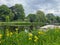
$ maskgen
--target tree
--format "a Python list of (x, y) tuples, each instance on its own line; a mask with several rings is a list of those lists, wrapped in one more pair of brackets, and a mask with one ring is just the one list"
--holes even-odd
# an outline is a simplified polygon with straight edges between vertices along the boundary
[(36, 14), (37, 16), (37, 22), (44, 22), (45, 24), (46, 21), (46, 17), (44, 12), (39, 10), (38, 10)]
[(10, 9), (5, 5), (1, 5), (3, 6), (0, 6), (0, 18), (2, 21), (6, 21), (6, 17), (8, 17), (10, 21), (12, 20), (14, 15)]
[(56, 19), (57, 23), (60, 23), (60, 17), (58, 16), (56, 16)]
[(51, 24), (56, 22), (56, 18), (55, 18), (54, 14), (50, 13), (49, 12), (46, 16), (48, 20), (47, 21), (48, 23), (52, 23)]
[(26, 17), (28, 18), (30, 22), (36, 22), (37, 18), (35, 14), (30, 14)]
[(22, 20), (22, 22), (25, 18), (25, 15), (23, 7), (21, 4), (15, 4), (17, 5), (13, 6), (10, 8), (13, 12), (15, 16), (14, 15), (14, 20)]

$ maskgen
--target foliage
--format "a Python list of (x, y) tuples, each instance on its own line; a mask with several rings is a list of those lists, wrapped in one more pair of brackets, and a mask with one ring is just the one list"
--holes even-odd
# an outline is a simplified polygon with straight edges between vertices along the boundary
[(58, 16), (56, 16), (52, 13), (45, 14), (43, 11), (37, 10), (38, 11), (34, 14), (29, 13), (31, 14), (27, 14), (29, 15), (25, 17), (25, 14), (24, 9), (22, 4), (15, 4), (15, 6), (9, 7), (5, 5), (1, 5), (0, 8), (0, 21), (24, 21), (28, 22), (26, 21), (31, 22), (31, 21), (34, 22), (40, 22), (41, 23), (42, 21), (42, 24), (47, 24), (45, 23), (52, 24), (59, 23), (60, 21), (60, 17)]
[[(9, 21), (11, 21), (14, 16), (14, 15), (11, 10), (12, 9), (9, 9), (6, 5), (2, 5), (1, 7), (0, 5), (0, 17), (2, 21), (6, 21), (6, 17), (8, 19), (9, 17)], [(7, 17), (8, 15), (8, 18)]]
[(39, 11), (39, 9), (36, 13), (37, 17), (37, 22), (44, 22), (45, 24), (46, 20), (46, 17), (44, 12), (43, 11)]
[(56, 17), (53, 15), (55, 14), (49, 13), (46, 15), (48, 23), (56, 23)]
[[(4, 37), (4, 34), (3, 33), (0, 33), (0, 43), (1, 45), (59, 45), (60, 44), (60, 29), (56, 28), (55, 29), (48, 29), (47, 31), (35, 30), (31, 32), (25, 32), (23, 31), (19, 33), (17, 32), (18, 30), (15, 32), (12, 33), (11, 31), (10, 33), (7, 32), (6, 34), (8, 34)], [(4, 38), (3, 37), (4, 37)]]
[(25, 18), (25, 15), (23, 7), (21, 4), (16, 4), (16, 5), (9, 8), (13, 11), (14, 15), (14, 20), (22, 20), (22, 22)]
[(60, 23), (60, 17), (58, 16), (56, 16), (56, 19), (57, 23)]
[(27, 20), (28, 18), (30, 22), (36, 22), (37, 20), (37, 16), (34, 14), (30, 14), (27, 16)]

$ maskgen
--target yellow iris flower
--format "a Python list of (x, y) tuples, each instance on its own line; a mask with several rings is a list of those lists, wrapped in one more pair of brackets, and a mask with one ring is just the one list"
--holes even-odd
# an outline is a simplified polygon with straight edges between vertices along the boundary
[(38, 37), (36, 36), (33, 37), (36, 39), (38, 39)]
[(0, 34), (0, 40), (2, 38), (2, 34)]
[(44, 32), (40, 31), (42, 32), (38, 32), (38, 34), (44, 34)]
[(37, 42), (37, 39), (35, 39), (34, 42)]
[(31, 33), (29, 33), (29, 36), (32, 37), (34, 35)]
[(32, 40), (32, 38), (29, 38), (29, 40)]

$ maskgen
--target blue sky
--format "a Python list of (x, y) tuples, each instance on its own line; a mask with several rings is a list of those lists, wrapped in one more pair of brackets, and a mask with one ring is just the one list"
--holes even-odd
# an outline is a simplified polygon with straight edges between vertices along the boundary
[(60, 15), (60, 0), (0, 0), (0, 5), (4, 4), (9, 6), (9, 7), (14, 5), (17, 4), (22, 4), (25, 10), (26, 15), (27, 14), (31, 13), (35, 13), (37, 10), (41, 10), (45, 12), (46, 14), (49, 13), (54, 13), (56, 15)]

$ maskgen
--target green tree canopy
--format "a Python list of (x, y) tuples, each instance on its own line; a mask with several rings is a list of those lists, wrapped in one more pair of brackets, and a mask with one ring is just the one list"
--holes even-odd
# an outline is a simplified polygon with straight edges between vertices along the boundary
[(36, 12), (37, 18), (37, 22), (46, 22), (46, 17), (44, 12), (39, 10)]
[(6, 21), (6, 17), (8, 17), (10, 21), (12, 20), (14, 15), (10, 9), (5, 5), (1, 5), (3, 6), (0, 6), (0, 19), (1, 17), (2, 21)]
[(12, 11), (13, 11), (15, 16), (14, 19), (17, 20), (24, 20), (25, 16), (24, 10), (22, 5), (20, 4), (16, 4), (16, 5), (11, 7)]
[(60, 17), (58, 16), (56, 16), (56, 19), (57, 23), (60, 23)]
[(55, 23), (56, 21), (56, 19), (53, 13), (48, 13), (46, 16), (48, 20), (49, 23)]
[(26, 17), (28, 18), (30, 22), (36, 22), (37, 18), (35, 14), (30, 14)]

